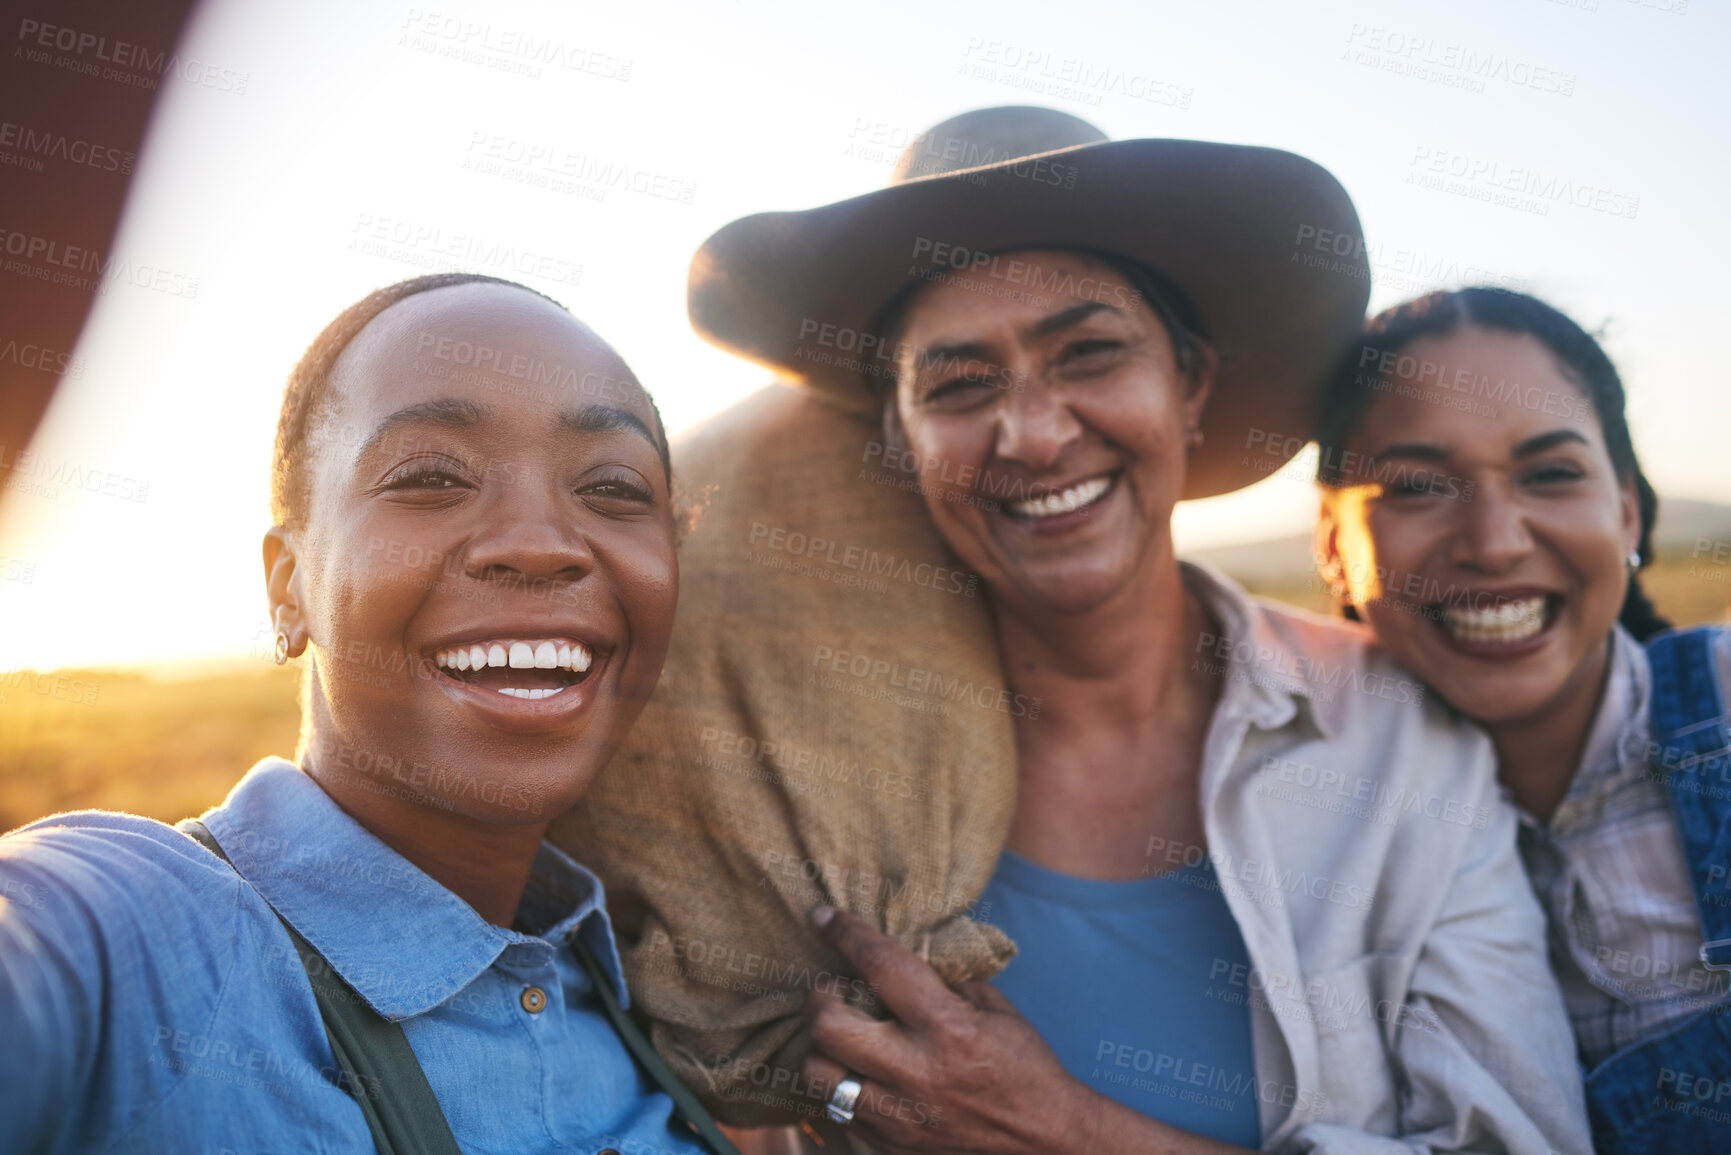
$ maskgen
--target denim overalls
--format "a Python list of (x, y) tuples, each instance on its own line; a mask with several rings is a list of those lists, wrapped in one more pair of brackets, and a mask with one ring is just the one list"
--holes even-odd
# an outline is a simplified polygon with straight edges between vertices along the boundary
[[(1714, 626), (1659, 634), (1645, 644), (1653, 675), (1649, 769), (1663, 774), (1704, 927), (1703, 963), (1714, 970), (1731, 969), (1731, 723), (1713, 665)], [(1587, 1076), (1586, 1091), (1597, 1151), (1633, 1155), (1692, 1155), (1731, 1151), (1731, 1000), (1722, 1000), (1655, 1038), (1621, 1049)]]

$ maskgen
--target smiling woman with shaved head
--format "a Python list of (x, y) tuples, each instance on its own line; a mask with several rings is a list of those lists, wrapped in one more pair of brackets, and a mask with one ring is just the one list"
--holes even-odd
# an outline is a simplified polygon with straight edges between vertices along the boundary
[(290, 376), (279, 429), (264, 569), (279, 662), (307, 655), (302, 736), (294, 763), (271, 757), (253, 767), (222, 805), (178, 829), (129, 815), (91, 812), (51, 817), (0, 839), (0, 1106), (10, 1149), (37, 1152), (123, 1150), (638, 1151), (730, 1150), (726, 1141), (655, 1059), (620, 1008), (626, 997), (600, 885), (584, 867), (542, 841), (547, 822), (582, 796), (636, 717), (663, 666), (678, 588), (667, 447), (656, 406), (612, 347), (551, 300), (506, 281), (450, 274), (406, 281), (370, 295), (328, 325)]

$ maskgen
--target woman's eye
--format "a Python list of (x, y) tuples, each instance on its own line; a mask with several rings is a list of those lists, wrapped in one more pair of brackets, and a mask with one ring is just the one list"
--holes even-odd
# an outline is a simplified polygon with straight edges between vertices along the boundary
[(465, 484), (464, 480), (453, 471), (436, 467), (418, 466), (395, 473), (387, 482), (385, 488), (398, 491), (407, 490), (436, 491), (453, 489)]
[(649, 503), (653, 501), (653, 493), (637, 480), (620, 477), (608, 477), (592, 481), (582, 486), (579, 492), (585, 495), (614, 500), (622, 500), (641, 503)]
[(1060, 365), (1084, 368), (1103, 362), (1123, 347), (1120, 341), (1109, 339), (1097, 338), (1077, 341), (1066, 346), (1058, 359)]
[(967, 397), (984, 386), (985, 382), (977, 378), (965, 377), (958, 377), (941, 382), (926, 392), (925, 399), (929, 402), (955, 402)]
[(1415, 473), (1387, 483), (1383, 491), (1385, 496), (1396, 498), (1410, 498), (1434, 494), (1438, 492), (1437, 479), (1432, 475), (1425, 473)]
[(1529, 472), (1525, 477), (1529, 482), (1540, 484), (1552, 484), (1565, 483), (1579, 480), (1585, 476), (1584, 472), (1575, 466), (1567, 464), (1553, 464), (1539, 467)]

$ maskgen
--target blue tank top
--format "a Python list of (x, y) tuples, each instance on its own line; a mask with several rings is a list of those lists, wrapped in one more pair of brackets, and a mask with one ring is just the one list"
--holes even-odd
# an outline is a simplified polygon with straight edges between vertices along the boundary
[(1250, 1022), (1247, 951), (1209, 860), (1157, 878), (1114, 881), (1084, 879), (1051, 871), (1005, 849), (976, 911), (977, 918), (1000, 927), (1016, 941), (1020, 952), (993, 981), (1040, 1033), (1068, 1072), (1084, 1084), (1143, 1114), (1189, 1132), (1255, 1149), (1262, 1144)]

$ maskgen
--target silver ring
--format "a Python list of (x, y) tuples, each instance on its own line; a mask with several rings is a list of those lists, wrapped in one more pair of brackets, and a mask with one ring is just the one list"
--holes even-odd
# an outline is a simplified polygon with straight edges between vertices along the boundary
[(840, 1080), (831, 1092), (826, 1103), (826, 1113), (829, 1119), (839, 1124), (845, 1125), (851, 1123), (854, 1117), (854, 1110), (862, 1091), (862, 1083), (856, 1078), (850, 1075)]

